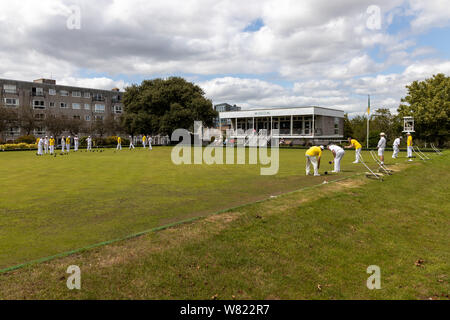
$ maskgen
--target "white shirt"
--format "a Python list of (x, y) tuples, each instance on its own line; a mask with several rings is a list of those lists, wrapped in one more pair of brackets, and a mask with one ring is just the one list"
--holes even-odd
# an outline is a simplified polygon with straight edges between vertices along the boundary
[(394, 141), (393, 145), (394, 147), (398, 147), (400, 144), (400, 138), (396, 138)]
[(329, 148), (330, 151), (334, 151), (336, 155), (339, 151), (343, 151), (344, 150), (340, 147), (336, 145), (330, 145)]
[(385, 137), (381, 137), (378, 143), (378, 146), (376, 147), (381, 148), (385, 148), (386, 146), (386, 141)]

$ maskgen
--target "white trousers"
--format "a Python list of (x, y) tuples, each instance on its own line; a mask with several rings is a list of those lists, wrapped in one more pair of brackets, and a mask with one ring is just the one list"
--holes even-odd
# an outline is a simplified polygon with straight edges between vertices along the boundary
[(314, 175), (318, 175), (318, 162), (316, 156), (312, 156), (306, 155), (306, 175), (309, 175), (310, 171), (310, 167), (312, 163), (314, 170)]
[(412, 146), (408, 146), (407, 149), (407, 156), (408, 158), (412, 158), (413, 156), (413, 148)]
[(42, 146), (38, 146), (38, 150), (37, 154), (39, 155), (43, 155), (43, 150)]
[(146, 142), (143, 142), (143, 148), (146, 148)]
[(65, 150), (65, 144), (62, 144), (62, 152), (66, 151)]
[(44, 150), (45, 154), (47, 154), (49, 149), (49, 146), (48, 145), (44, 145)]
[(70, 152), (70, 144), (66, 144), (66, 151), (69, 152)]
[(74, 146), (74, 151), (78, 151), (78, 143), (75, 143)]
[(399, 153), (399, 147), (397, 146), (393, 146), (393, 153), (392, 158), (397, 158)]
[(87, 146), (87, 150), (92, 150), (92, 144), (88, 144)]
[(340, 163), (342, 159), (345, 154), (345, 151), (343, 150), (341, 150), (336, 153), (336, 156), (334, 160), (334, 172), (340, 172)]
[(361, 153), (362, 148), (358, 148), (360, 149), (355, 149), (355, 162), (358, 163), (360, 161)]
[(135, 149), (134, 145), (132, 144), (134, 143), (130, 143), (129, 149)]
[(50, 154), (53, 154), (54, 152), (54, 146), (50, 146)]
[(116, 150), (117, 149), (118, 150), (122, 150), (122, 148), (121, 143), (118, 143), (117, 146)]
[(378, 156), (384, 156), (384, 152), (385, 148), (378, 148)]
[(152, 150), (152, 145), (150, 141), (149, 144), (149, 150)]

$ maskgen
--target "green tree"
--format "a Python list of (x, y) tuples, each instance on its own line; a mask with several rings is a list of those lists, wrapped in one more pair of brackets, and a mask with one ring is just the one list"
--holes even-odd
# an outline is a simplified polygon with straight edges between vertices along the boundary
[(407, 96), (401, 99), (401, 103), (398, 109), (399, 117), (410, 116), (414, 117), (415, 123), (415, 136), (420, 139), (431, 142), (435, 142), (441, 145), (447, 141), (449, 137), (450, 125), (450, 78), (441, 73), (423, 81), (415, 81), (406, 87), (408, 91)]
[(44, 125), (49, 133), (55, 137), (58, 137), (62, 132), (66, 130), (66, 125), (67, 119), (65, 119), (58, 115), (50, 111), (46, 111), (46, 116), (44, 121)]
[(349, 118), (348, 117), (348, 113), (345, 113), (344, 116), (344, 136), (345, 138), (352, 137), (353, 135), (353, 131), (352, 124)]
[(4, 133), (11, 127), (17, 126), (18, 122), (18, 113), (17, 111), (12, 109), (6, 108), (0, 106), (0, 140), (4, 139), (3, 138)]
[(31, 107), (27, 106), (22, 106), (19, 108), (20, 120), (20, 126), (26, 133), (26, 135), (30, 135), (33, 130), (37, 128), (40, 122), (35, 118), (34, 111)]
[(133, 85), (127, 88), (123, 100), (125, 113), (122, 119), (122, 124), (127, 133), (133, 135), (137, 133), (152, 134), (171, 134), (176, 128), (183, 128), (192, 130), (194, 121), (202, 121), (205, 126), (213, 126), (213, 118), (217, 117), (217, 112), (213, 110), (212, 104), (211, 100), (205, 98), (203, 90), (198, 86), (179, 77), (172, 77), (166, 80), (162, 79), (145, 80), (139, 85)]
[(386, 108), (381, 108), (376, 110), (374, 114), (371, 116), (370, 125), (369, 144), (372, 146), (376, 146), (378, 142), (379, 137), (379, 133), (384, 132), (386, 136), (388, 142), (393, 142), (397, 136), (401, 134), (402, 128), (401, 126), (402, 124), (399, 117), (391, 114), (390, 110)]

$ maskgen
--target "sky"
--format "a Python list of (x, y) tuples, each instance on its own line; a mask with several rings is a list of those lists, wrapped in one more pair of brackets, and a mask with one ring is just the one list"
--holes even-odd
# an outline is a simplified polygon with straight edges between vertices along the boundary
[(0, 78), (30, 81), (39, 78), (53, 78), (60, 84), (107, 89), (118, 87), (123, 90), (131, 84), (138, 84), (145, 79), (180, 76), (202, 87), (206, 95), (214, 104), (223, 103), (237, 104), (245, 109), (260, 108), (308, 106), (312, 105), (342, 109), (352, 116), (364, 113), (367, 108), (367, 94), (371, 95), (372, 109), (389, 108), (394, 112), (407, 92), (405, 86), (415, 80), (422, 80), (438, 73), (450, 74), (450, 6), (448, 0), (381, 0), (343, 0), (339, 1), (319, 0), (181, 0), (95, 0), (28, 0), (14, 1), (0, 0)]

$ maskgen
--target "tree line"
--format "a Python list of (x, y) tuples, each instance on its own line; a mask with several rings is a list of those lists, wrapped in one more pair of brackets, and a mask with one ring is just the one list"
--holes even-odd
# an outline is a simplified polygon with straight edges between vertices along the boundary
[[(125, 113), (116, 119), (112, 114), (103, 119), (94, 118), (90, 121), (65, 117), (47, 110), (43, 119), (36, 118), (35, 113), (31, 107), (20, 107), (15, 110), (7, 108), (0, 108), (0, 134), (12, 127), (20, 127), (25, 133), (30, 134), (36, 128), (45, 127), (48, 133), (54, 136), (58, 136), (64, 132), (69, 132), (72, 136), (81, 132), (97, 135), (101, 137), (108, 134), (113, 135), (124, 133), (133, 136), (141, 134), (157, 134), (170, 135), (175, 129), (182, 128), (192, 131), (194, 121), (202, 121), (205, 127), (212, 126), (217, 113), (213, 108), (212, 101), (206, 98), (203, 90), (198, 86), (179, 77), (171, 77), (167, 79), (144, 80), (140, 85), (135, 84), (125, 89), (123, 101)], [(438, 73), (431, 78), (423, 81), (416, 81), (406, 86), (407, 94), (401, 101), (396, 114), (392, 114), (388, 108), (378, 108), (370, 117), (369, 122), (370, 126), (369, 141), (371, 147), (375, 146), (378, 140), (380, 132), (385, 132), (391, 142), (398, 136), (402, 134), (403, 116), (413, 116), (415, 120), (415, 139), (427, 142), (432, 142), (441, 146), (448, 144), (450, 128), (450, 77)], [(361, 115), (350, 118), (346, 114), (344, 124), (344, 132), (345, 138), (351, 136), (357, 139), (362, 143), (366, 142), (367, 115)]]
[(0, 140), (5, 140), (7, 131), (11, 128), (20, 128), (23, 135), (32, 135), (34, 131), (40, 128), (45, 128), (47, 135), (59, 136), (63, 133), (68, 132), (73, 136), (82, 133), (101, 136), (112, 135), (125, 132), (123, 127), (121, 118), (115, 118), (110, 114), (103, 119), (99, 118), (93, 118), (91, 122), (81, 118), (74, 118), (47, 110), (38, 114), (44, 114), (43, 118), (37, 117), (32, 107), (28, 106), (20, 106), (17, 108), (4, 108), (0, 107)]
[[(388, 142), (393, 142), (394, 139), (402, 134), (403, 128), (403, 117), (412, 116), (415, 121), (415, 132), (413, 135), (416, 141), (423, 143), (433, 143), (440, 146), (450, 147), (449, 143), (450, 133), (450, 78), (441, 73), (423, 81), (415, 81), (406, 86), (407, 91), (407, 95), (403, 97), (395, 115), (391, 113), (389, 109), (385, 108), (379, 108), (370, 116), (369, 123), (369, 147), (375, 147), (379, 139), (379, 132), (385, 132), (387, 136)], [(365, 147), (367, 136), (367, 115), (362, 115), (356, 116), (351, 119), (346, 115), (344, 121), (344, 133), (345, 137), (353, 137), (359, 140)]]

